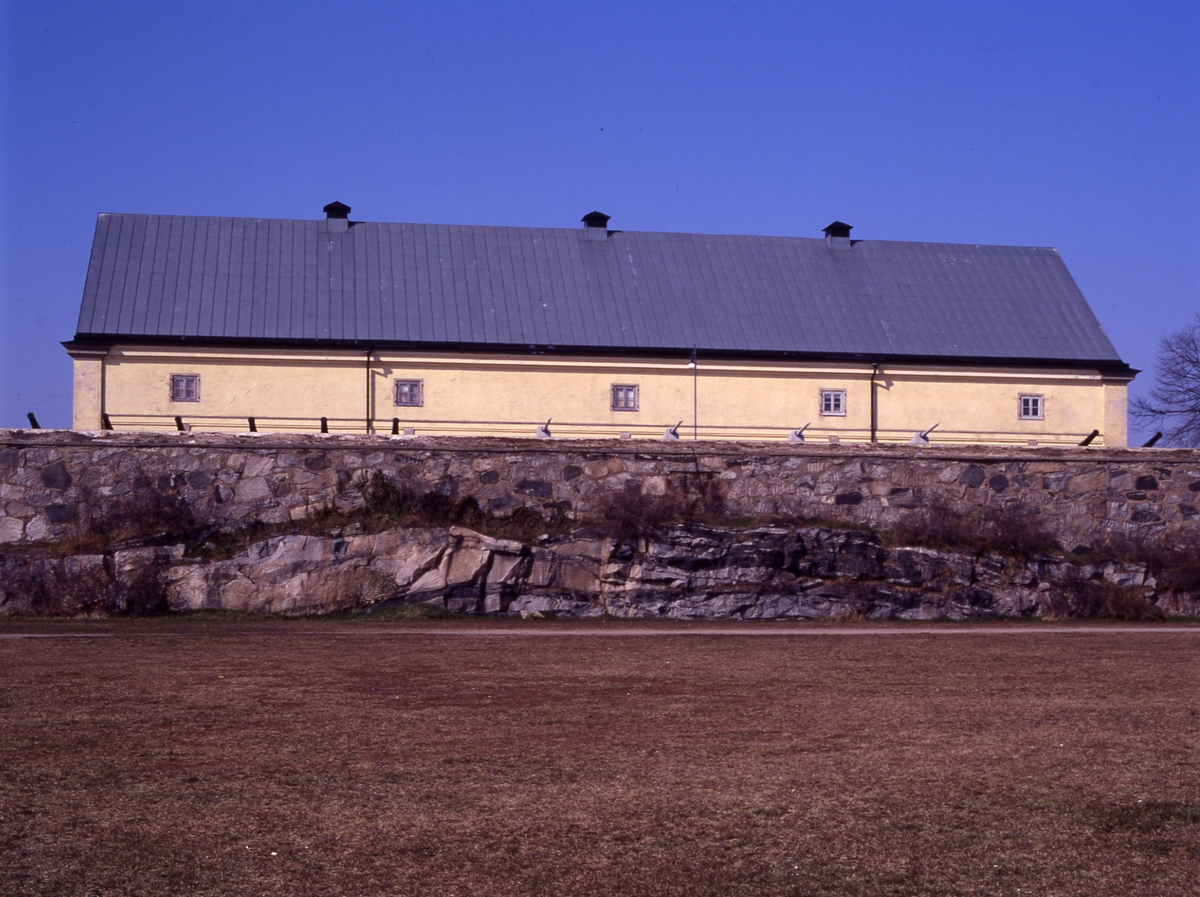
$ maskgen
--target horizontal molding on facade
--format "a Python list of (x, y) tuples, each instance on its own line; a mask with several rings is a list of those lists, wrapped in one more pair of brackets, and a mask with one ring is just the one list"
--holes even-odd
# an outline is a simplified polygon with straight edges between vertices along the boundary
[(431, 452), (455, 454), (533, 454), (592, 453), (615, 456), (673, 457), (689, 462), (698, 457), (807, 457), (938, 460), (997, 463), (1009, 461), (1056, 463), (1066, 461), (1100, 464), (1167, 463), (1187, 465), (1188, 474), (1200, 479), (1200, 449), (1087, 446), (946, 444), (919, 446), (897, 443), (831, 443), (816, 440), (801, 444), (726, 440), (665, 442), (652, 440), (582, 439), (571, 440), (522, 438), (413, 436), (355, 433), (236, 432), (147, 430), (122, 432), (94, 430), (0, 428), (0, 445), (15, 449), (31, 447), (62, 448), (184, 448), (238, 451), (271, 450), (306, 451), (370, 451), (401, 448), (406, 452)]
[[(109, 361), (131, 360), (175, 362), (183, 358), (196, 365), (228, 362), (278, 364), (291, 361), (307, 364), (318, 363), (358, 370), (370, 365), (398, 367), (409, 366), (458, 368), (549, 369), (569, 371), (612, 371), (693, 374), (684, 355), (655, 358), (632, 356), (526, 355), (486, 353), (417, 353), (357, 350), (308, 350), (288, 347), (268, 348), (209, 347), (185, 343), (175, 346), (114, 345), (102, 352), (89, 348), (89, 358), (99, 354)], [(949, 370), (955, 378), (1015, 382), (1031, 380), (1093, 381), (1114, 379), (1113, 373), (1095, 369), (1050, 365), (1015, 368), (983, 363), (971, 369), (956, 365), (907, 364), (894, 362), (878, 364), (879, 378), (944, 379)], [(826, 362), (805, 360), (764, 362), (726, 358), (701, 352), (698, 359), (699, 372), (735, 374), (823, 375), (869, 378), (876, 364), (870, 360)], [(1122, 381), (1130, 379), (1123, 375), (1116, 378)]]

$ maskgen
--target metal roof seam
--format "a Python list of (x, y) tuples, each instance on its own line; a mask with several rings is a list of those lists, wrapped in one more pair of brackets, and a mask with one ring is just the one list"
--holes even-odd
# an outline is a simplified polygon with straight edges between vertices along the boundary
[(699, 235), (614, 231), (603, 241), (586, 241), (582, 230), (356, 223), (346, 232), (330, 232), (323, 221), (209, 218), (106, 214), (99, 216), (77, 325), (81, 334), (238, 339), (316, 339), (493, 345), (557, 345), (688, 350), (694, 345), (727, 352), (908, 353), (982, 358), (1042, 356), (1120, 362), (1117, 353), (1056, 251), (1052, 249), (855, 240), (849, 250), (833, 250), (817, 238)]

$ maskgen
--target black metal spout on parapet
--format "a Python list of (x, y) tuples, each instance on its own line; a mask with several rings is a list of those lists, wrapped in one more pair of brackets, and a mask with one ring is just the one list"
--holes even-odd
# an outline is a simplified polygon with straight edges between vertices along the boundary
[(33, 412), (28, 412), (27, 415), (30, 425), (32, 429), (41, 429), (40, 425), (36, 417)]
[(391, 435), (399, 435), (400, 431), (400, 418), (393, 418), (392, 422)]
[(256, 419), (252, 416), (247, 419), (248, 420), (249, 432), (257, 432)]
[(182, 417), (178, 415), (174, 417), (175, 426), (178, 431), (185, 431), (185, 426), (183, 422)]
[(101, 414), (101, 419), (102, 429), (110, 431), (114, 429), (110, 416), (106, 411)]
[(328, 419), (325, 417), (320, 417), (320, 433), (328, 433)]
[(1094, 439), (1100, 435), (1100, 431), (1097, 429), (1093, 429), (1079, 444), (1080, 447), (1085, 447), (1090, 446)]
[(1161, 431), (1157, 431), (1149, 440), (1142, 445), (1143, 448), (1149, 448), (1155, 446), (1158, 441), (1162, 438), (1163, 434)]

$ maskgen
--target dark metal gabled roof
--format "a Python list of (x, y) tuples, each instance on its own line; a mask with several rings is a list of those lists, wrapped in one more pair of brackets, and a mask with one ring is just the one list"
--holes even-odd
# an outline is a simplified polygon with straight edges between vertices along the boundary
[(1121, 361), (1056, 251), (1052, 249), (856, 240), (849, 249), (833, 250), (824, 239), (611, 231), (601, 240), (587, 239), (583, 230), (352, 222), (348, 229), (335, 230), (325, 221), (102, 214), (98, 219), (76, 339), (176, 339), (578, 349), (791, 354), (831, 357), (1080, 362), (1121, 366)]

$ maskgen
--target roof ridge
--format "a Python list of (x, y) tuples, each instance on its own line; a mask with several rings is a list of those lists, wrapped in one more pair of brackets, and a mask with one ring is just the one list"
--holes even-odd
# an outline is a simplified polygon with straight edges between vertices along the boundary
[[(435, 228), (440, 227), (476, 230), (481, 229), (516, 231), (540, 231), (570, 233), (581, 233), (582, 229), (576, 226), (560, 227), (533, 225), (500, 225), (439, 222), (355, 220), (351, 223), (355, 225)], [(677, 236), (709, 238), (734, 238), (776, 240), (799, 240), (824, 243), (825, 237), (780, 234), (637, 230), (622, 228), (609, 228), (610, 235)], [(188, 215), (130, 212), (99, 212), (98, 217), (132, 217), (207, 220), (237, 222), (257, 222), (325, 225), (327, 218), (285, 218), (242, 216)], [(989, 249), (1030, 249), (1058, 251), (1056, 247), (1027, 244), (956, 242), (921, 240), (898, 240), (856, 237), (851, 239), (851, 244), (894, 244), (918, 246), (950, 246)]]

